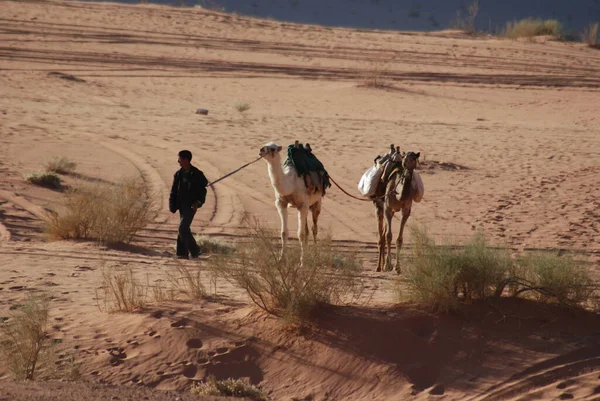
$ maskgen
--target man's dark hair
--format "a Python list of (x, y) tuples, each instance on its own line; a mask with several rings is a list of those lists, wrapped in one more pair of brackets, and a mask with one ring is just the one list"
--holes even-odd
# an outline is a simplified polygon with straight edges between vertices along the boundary
[(192, 153), (188, 150), (183, 150), (178, 153), (178, 156), (182, 158), (182, 159), (186, 159), (190, 161), (192, 160)]

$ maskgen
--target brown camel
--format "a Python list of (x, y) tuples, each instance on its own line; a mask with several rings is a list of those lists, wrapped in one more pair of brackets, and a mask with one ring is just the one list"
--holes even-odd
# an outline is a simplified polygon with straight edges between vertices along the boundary
[[(382, 177), (382, 181), (379, 186), (377, 193), (373, 198), (373, 202), (376, 208), (377, 216), (379, 238), (378, 243), (379, 257), (377, 271), (382, 271), (385, 264), (385, 270), (391, 270), (391, 252), (392, 230), (392, 220), (395, 212), (401, 211), (402, 215), (400, 230), (396, 243), (396, 263), (395, 268), (398, 273), (400, 272), (400, 264), (399, 260), (403, 239), (403, 233), (405, 225), (410, 215), (413, 200), (417, 194), (417, 189), (413, 182), (413, 171), (416, 167), (420, 153), (408, 152), (402, 156), (402, 163), (394, 163), (392, 169), (386, 169), (387, 176)], [(398, 192), (398, 187), (401, 187), (401, 193)]]

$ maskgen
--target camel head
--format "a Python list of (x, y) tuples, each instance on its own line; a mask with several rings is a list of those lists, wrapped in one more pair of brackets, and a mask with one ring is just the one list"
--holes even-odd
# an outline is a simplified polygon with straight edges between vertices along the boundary
[(268, 161), (272, 161), (273, 160), (278, 156), (282, 149), (282, 146), (276, 144), (272, 142), (271, 142), (262, 147), (259, 152), (259, 155)]
[(409, 170), (413, 170), (416, 168), (419, 156), (420, 156), (420, 152), (416, 153), (412, 152), (407, 152), (404, 156), (402, 162), (402, 164), (404, 168)]

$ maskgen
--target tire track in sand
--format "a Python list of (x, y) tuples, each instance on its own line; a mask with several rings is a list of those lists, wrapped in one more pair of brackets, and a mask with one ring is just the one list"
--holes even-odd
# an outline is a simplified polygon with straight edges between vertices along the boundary
[[(157, 218), (157, 223), (166, 223), (169, 219), (171, 214), (168, 210), (166, 195), (169, 189), (156, 168), (155, 168), (142, 157), (132, 151), (112, 143), (98, 139), (91, 134), (87, 135), (95, 141), (95, 142), (112, 151), (118, 154), (130, 162), (133, 166), (137, 168), (141, 175), (143, 180), (149, 185), (152, 196), (160, 197), (160, 210), (166, 215), (161, 217)], [(208, 189), (211, 190), (214, 203), (209, 220), (212, 225), (220, 226), (230, 224), (233, 220), (237, 210), (243, 213), (241, 206), (242, 204), (235, 190), (226, 186), (222, 186), (218, 189), (209, 186)], [(213, 167), (215, 163), (211, 163), (204, 170), (207, 175), (216, 177), (222, 174), (220, 171)]]
[(13, 192), (4, 190), (0, 190), (0, 198), (5, 200), (21, 208), (43, 221), (48, 221), (48, 212), (42, 207), (34, 204), (22, 197)]
[[(86, 133), (87, 136), (96, 143), (121, 156), (132, 164), (140, 173), (142, 180), (149, 186), (148, 195), (160, 199), (159, 210), (162, 214), (168, 211), (167, 203), (165, 198), (168, 188), (166, 184), (160, 175), (157, 169), (155, 168), (141, 156), (121, 146), (105, 141), (99, 139), (92, 134)], [(161, 217), (159, 214), (156, 219), (156, 223), (165, 223), (169, 220), (169, 215)]]

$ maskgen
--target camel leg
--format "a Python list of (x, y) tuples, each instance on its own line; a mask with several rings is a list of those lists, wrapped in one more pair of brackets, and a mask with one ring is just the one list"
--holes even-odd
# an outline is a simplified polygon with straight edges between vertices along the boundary
[(383, 206), (376, 203), (377, 221), (378, 247), (379, 255), (377, 268), (377, 272), (381, 272), (384, 262), (385, 248), (384, 229)]
[(301, 265), (303, 265), (303, 256), (307, 238), (308, 234), (307, 226), (308, 208), (309, 207), (303, 206), (298, 209), (298, 236), (301, 248)]
[[(314, 204), (310, 207), (312, 213), (313, 227), (313, 236), (315, 244), (317, 242), (318, 228), (318, 220), (321, 210), (321, 199)], [(308, 232), (308, 227), (306, 230), (307, 234)]]
[(396, 269), (397, 273), (400, 273), (400, 254), (403, 242), (403, 233), (405, 225), (407, 221), (410, 216), (411, 210), (410, 208), (402, 209), (402, 215), (401, 224), (397, 240), (396, 241)]
[(386, 250), (386, 254), (385, 271), (388, 271), (392, 269), (391, 254), (392, 230), (392, 221), (394, 213), (390, 210), (386, 210), (384, 214), (385, 220), (385, 232)]
[(280, 255), (280, 259), (283, 259), (287, 245), (288, 237), (288, 216), (287, 203), (280, 200), (276, 200), (276, 207), (280, 216), (281, 224), (281, 235), (282, 247)]

